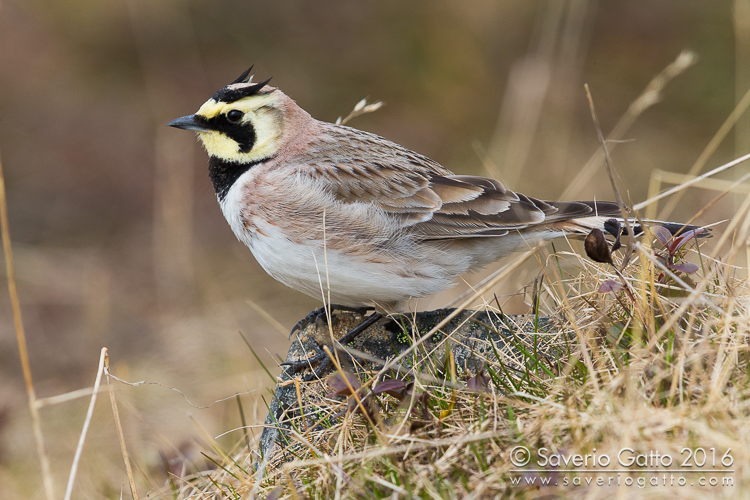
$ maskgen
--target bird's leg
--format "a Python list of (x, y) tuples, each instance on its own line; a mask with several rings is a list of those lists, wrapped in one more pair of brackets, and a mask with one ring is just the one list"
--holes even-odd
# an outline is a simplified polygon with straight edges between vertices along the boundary
[(367, 317), (358, 325), (336, 342), (341, 345), (345, 345), (353, 341), (358, 336), (383, 317), (383, 315), (377, 311)]
[(300, 371), (307, 367), (313, 368), (311, 367), (328, 356), (322, 348), (320, 343), (312, 337), (309, 337), (313, 348), (315, 349), (316, 353), (306, 358), (295, 361), (287, 361), (280, 364), (282, 366), (291, 368), (291, 372), (295, 373)]
[[(298, 372), (305, 368), (310, 367), (316, 363), (319, 363), (318, 367), (310, 374), (304, 377), (303, 381), (309, 381), (320, 378), (331, 364), (331, 360), (318, 342), (311, 338), (314, 347), (317, 353), (305, 359), (296, 361), (285, 362), (280, 365), (284, 366), (288, 366), (292, 372)], [(334, 349), (342, 349), (338, 346), (344, 346), (352, 341), (363, 332), (383, 317), (380, 312), (374, 312), (346, 334), (340, 339), (334, 343)]]
[[(358, 325), (340, 339), (334, 343), (334, 349), (341, 350), (341, 346), (345, 346), (383, 317), (382, 314), (376, 311), (366, 318)], [(323, 352), (325, 357), (320, 359), (320, 363), (316, 369), (311, 373), (304, 377), (303, 381), (307, 382), (322, 378), (322, 377), (332, 363), (331, 358)], [(347, 353), (347, 355), (351, 357), (351, 355)]]
[[(290, 332), (289, 338), (291, 339), (295, 332), (304, 330), (309, 324), (317, 323), (319, 319), (328, 317), (326, 314), (327, 308), (324, 306), (312, 311), (294, 325)], [(336, 310), (354, 312), (363, 315), (374, 308), (364, 306), (360, 307), (354, 307), (335, 304), (330, 304), (330, 311), (331, 313)]]

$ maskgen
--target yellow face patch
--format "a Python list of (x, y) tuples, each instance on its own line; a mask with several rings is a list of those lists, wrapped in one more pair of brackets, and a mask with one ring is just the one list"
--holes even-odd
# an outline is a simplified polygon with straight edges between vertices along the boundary
[(238, 110), (244, 113), (242, 120), (235, 126), (252, 126), (255, 134), (255, 141), (250, 152), (241, 152), (239, 143), (224, 132), (216, 130), (202, 131), (197, 133), (209, 155), (230, 161), (243, 163), (252, 162), (273, 156), (280, 147), (279, 143), (283, 130), (282, 112), (278, 108), (277, 94), (271, 93), (252, 95), (231, 103), (219, 102), (212, 99), (203, 104), (195, 115), (210, 120), (214, 119), (233, 110)]

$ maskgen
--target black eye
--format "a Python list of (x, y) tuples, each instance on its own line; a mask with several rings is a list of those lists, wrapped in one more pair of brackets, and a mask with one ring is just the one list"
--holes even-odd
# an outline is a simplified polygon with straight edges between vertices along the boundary
[(243, 117), (244, 113), (238, 110), (230, 110), (226, 115), (229, 122), (235, 124), (239, 123)]

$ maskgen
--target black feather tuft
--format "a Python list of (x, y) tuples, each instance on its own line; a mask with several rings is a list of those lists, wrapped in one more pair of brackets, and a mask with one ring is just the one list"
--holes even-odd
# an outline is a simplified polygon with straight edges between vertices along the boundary
[(248, 76), (252, 70), (254, 66), (255, 65), (251, 65), (248, 69), (243, 72), (239, 77), (232, 82), (232, 84), (242, 83), (246, 83), (248, 80)]
[(270, 82), (271, 78), (256, 84), (249, 84), (252, 77), (248, 77), (253, 67), (252, 66), (247, 70), (231, 84), (217, 91), (211, 98), (218, 102), (232, 103), (242, 98), (257, 94)]

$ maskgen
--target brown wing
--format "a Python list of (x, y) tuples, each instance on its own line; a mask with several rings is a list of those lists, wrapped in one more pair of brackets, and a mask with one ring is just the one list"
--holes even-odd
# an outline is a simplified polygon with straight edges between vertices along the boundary
[(323, 141), (315, 145), (299, 158), (306, 166), (304, 170), (321, 181), (327, 181), (339, 199), (346, 202), (369, 202), (378, 204), (383, 210), (398, 215), (405, 229), (410, 230), (429, 240), (459, 238), (501, 236), (511, 231), (542, 223), (570, 219), (594, 214), (593, 204), (588, 202), (546, 202), (508, 190), (497, 180), (476, 176), (456, 175), (433, 161), (377, 136), (344, 127), (338, 127), (333, 131), (344, 135)]

